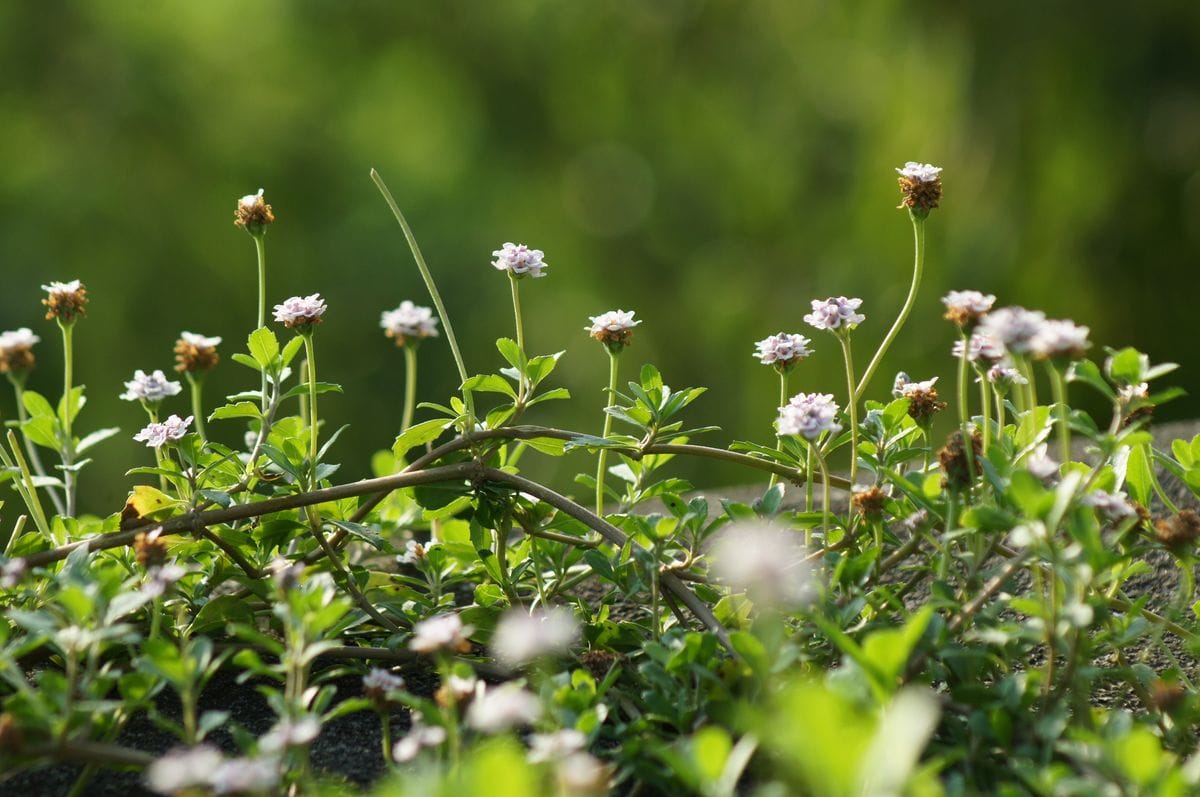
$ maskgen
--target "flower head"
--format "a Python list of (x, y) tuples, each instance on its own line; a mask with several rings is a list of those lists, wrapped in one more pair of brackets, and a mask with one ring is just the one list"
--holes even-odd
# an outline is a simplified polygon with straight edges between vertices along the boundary
[(428, 547), (414, 540), (408, 540), (405, 545), (405, 552), (396, 557), (397, 562), (401, 564), (415, 565), (426, 558)]
[(209, 337), (187, 331), (183, 331), (174, 348), (176, 362), (175, 371), (184, 372), (192, 373), (211, 370), (219, 363), (219, 356), (216, 351), (216, 346), (222, 342), (222, 337)]
[(735, 590), (746, 592), (755, 603), (793, 609), (811, 602), (815, 596), (811, 568), (806, 562), (807, 552), (801, 537), (794, 531), (773, 526), (763, 522), (754, 521), (734, 524), (722, 532), (715, 541), (710, 556), (713, 572), (720, 581)]
[(611, 351), (618, 353), (630, 344), (633, 328), (643, 322), (634, 319), (635, 312), (617, 309), (606, 312), (594, 317), (589, 317), (591, 324), (585, 328), (594, 339), (602, 343)]
[(265, 230), (266, 226), (274, 222), (275, 218), (271, 205), (266, 203), (264, 197), (264, 190), (260, 188), (257, 193), (244, 196), (239, 200), (235, 210), (234, 224), (242, 227), (252, 235), (261, 235)]
[(501, 248), (491, 253), (495, 259), (492, 263), (493, 267), (499, 270), (506, 271), (518, 278), (529, 276), (537, 279), (546, 275), (542, 271), (549, 265), (544, 262), (544, 251), (536, 249), (531, 249), (524, 244), (515, 244), (507, 241)]
[(313, 326), (320, 323), (327, 308), (325, 301), (321, 299), (320, 294), (313, 294), (306, 297), (296, 296), (290, 298), (281, 304), (275, 305), (273, 314), (276, 321), (283, 324), (286, 328), (295, 329), (300, 332), (307, 332)]
[(185, 420), (174, 414), (161, 423), (151, 423), (133, 436), (134, 441), (145, 442), (147, 447), (158, 448), (169, 442), (174, 442), (183, 438), (187, 432), (187, 427), (193, 422), (193, 416), (188, 416)]
[(842, 428), (835, 420), (840, 409), (831, 394), (801, 393), (793, 397), (788, 404), (780, 408), (777, 423), (777, 430), (780, 435), (798, 435), (810, 440), (814, 440), (825, 432), (835, 433)]
[(865, 316), (856, 312), (862, 303), (862, 299), (839, 296), (821, 300), (811, 300), (812, 312), (804, 316), (804, 321), (815, 328), (825, 330), (836, 331), (841, 329), (850, 330), (865, 320)]
[(40, 341), (40, 337), (35, 334), (28, 328), (23, 327), (18, 329), (0, 333), (0, 373), (23, 374), (32, 369), (35, 363), (35, 358), (32, 352), (32, 347)]
[(940, 400), (936, 387), (937, 377), (927, 380), (914, 382), (909, 380), (908, 375), (902, 372), (897, 377), (893, 393), (895, 397), (909, 399), (908, 415), (919, 423), (924, 423), (930, 420), (934, 414), (946, 408), (946, 403)]
[(389, 693), (398, 691), (404, 688), (405, 684), (404, 678), (389, 671), (381, 668), (372, 668), (368, 674), (362, 678), (362, 682), (364, 694), (378, 705), (386, 704)]
[[(1006, 355), (1006, 351), (1002, 342), (988, 334), (976, 331), (971, 334), (966, 344), (966, 355), (969, 362), (983, 362), (989, 364), (993, 364), (1003, 359)], [(964, 343), (961, 339), (953, 344), (951, 353), (957, 360), (963, 356)]]
[(396, 345), (402, 347), (410, 343), (416, 343), (426, 338), (438, 336), (438, 319), (434, 316), (431, 308), (417, 305), (406, 299), (395, 309), (381, 313), (381, 327), (385, 330), (385, 334), (395, 340)]
[(519, 667), (538, 659), (560, 655), (567, 652), (579, 637), (579, 625), (572, 611), (562, 608), (530, 611), (514, 610), (505, 614), (498, 623), (491, 641), (491, 649), (498, 660), (511, 667)]
[(1088, 340), (1089, 328), (1085, 326), (1080, 326), (1069, 320), (1050, 320), (1044, 322), (1029, 343), (1029, 348), (1037, 359), (1067, 359), (1074, 360), (1082, 358), (1091, 344)]
[(1041, 330), (1046, 321), (1046, 315), (1039, 311), (1031, 311), (1018, 306), (1012, 306), (989, 312), (987, 316), (982, 320), (979, 328), (980, 332), (997, 340), (1009, 351), (1015, 354), (1023, 354), (1030, 351), (1033, 340)]
[(1096, 490), (1082, 497), (1082, 503), (1097, 510), (1102, 517), (1109, 521), (1118, 522), (1138, 515), (1137, 510), (1131, 505), (1123, 492), (1108, 492), (1101, 490)]
[(152, 597), (161, 597), (175, 584), (188, 574), (188, 570), (172, 561), (158, 566), (152, 566), (148, 572), (146, 580), (141, 589), (142, 594)]
[(908, 208), (915, 217), (922, 219), (926, 217), (930, 211), (938, 206), (942, 193), (941, 172), (943, 168), (911, 161), (896, 170), (899, 176), (898, 181), (903, 197), (899, 207)]
[(543, 763), (551, 761), (561, 760), (572, 753), (582, 750), (586, 743), (586, 736), (579, 730), (572, 728), (567, 728), (551, 733), (539, 733), (531, 734), (529, 738), (530, 749), (527, 758), (530, 763)]
[(811, 340), (803, 335), (780, 332), (755, 343), (756, 351), (753, 356), (757, 357), (762, 364), (772, 366), (781, 372), (788, 370), (797, 363), (811, 355), (812, 351), (809, 347)]
[(48, 293), (48, 297), (41, 301), (47, 308), (46, 320), (56, 319), (65, 324), (73, 323), (79, 317), (86, 315), (85, 307), (88, 301), (85, 288), (78, 278), (66, 283), (54, 281), (47, 285), (41, 285), (42, 289)]
[(1186, 552), (1200, 536), (1200, 516), (1194, 510), (1184, 509), (1169, 518), (1158, 521), (1155, 525), (1155, 535), (1157, 540), (1166, 547), (1177, 554)]
[(159, 526), (147, 532), (138, 532), (134, 540), (135, 558), (141, 566), (147, 569), (165, 564), (168, 552), (165, 542), (161, 538), (163, 528)]
[(219, 751), (206, 744), (191, 748), (173, 750), (150, 764), (144, 775), (145, 782), (149, 789), (160, 794), (171, 795), (196, 787), (209, 787), (212, 775), (223, 762), (223, 757)]
[(1009, 360), (1001, 360), (990, 367), (984, 376), (1002, 396), (1013, 386), (1027, 384), (1028, 381)]
[(273, 757), (257, 758), (242, 757), (223, 761), (212, 773), (211, 785), (216, 795), (274, 793), (280, 779), (280, 764), (278, 759)]
[(177, 395), (182, 389), (180, 382), (169, 381), (162, 370), (155, 370), (150, 375), (139, 369), (135, 371), (133, 379), (124, 383), (127, 391), (119, 395), (120, 398), (127, 401), (139, 401), (151, 404), (157, 404), (167, 397)]
[(953, 322), (961, 328), (970, 328), (979, 322), (995, 303), (996, 297), (990, 294), (986, 294), (973, 290), (951, 291), (941, 299), (946, 308), (945, 319)]
[(542, 715), (542, 707), (538, 697), (515, 682), (508, 682), (491, 688), (479, 684), (479, 693), (472, 701), (466, 715), (466, 721), (469, 726), (486, 734), (494, 734), (503, 732), (515, 727), (532, 725)]
[(415, 720), (408, 734), (397, 742), (394, 747), (392, 753), (395, 760), (402, 763), (412, 761), (419, 753), (421, 749), (436, 747), (442, 744), (446, 738), (446, 732), (443, 727), (434, 725), (433, 726), (421, 724)]
[(285, 718), (276, 723), (267, 734), (259, 738), (259, 749), (269, 753), (281, 753), (290, 748), (304, 746), (316, 739), (320, 732), (321, 724), (319, 720), (311, 716), (304, 716), (297, 719)]
[(970, 436), (970, 457), (962, 430), (956, 430), (951, 435), (946, 445), (938, 451), (938, 460), (943, 473), (942, 486), (954, 489), (961, 489), (973, 483), (975, 477), (982, 473), (982, 441), (978, 432), (973, 432)]
[(428, 619), (416, 624), (413, 636), (409, 644), (410, 649), (418, 653), (429, 654), (441, 651), (456, 652), (467, 652), (470, 648), (468, 638), (474, 629), (470, 626), (464, 626), (458, 614), (448, 613)]

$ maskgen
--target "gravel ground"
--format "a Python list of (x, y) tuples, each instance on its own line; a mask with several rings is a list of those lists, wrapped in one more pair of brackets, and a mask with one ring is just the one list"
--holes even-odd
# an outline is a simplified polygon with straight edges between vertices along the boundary
[[(326, 725), (312, 748), (312, 765), (327, 776), (344, 779), (348, 786), (367, 786), (383, 774), (380, 722), (372, 711), (354, 713)], [(200, 710), (229, 710), (232, 720), (257, 736), (267, 731), (275, 718), (253, 681), (240, 685), (228, 671), (216, 675), (202, 696)], [(59, 797), (66, 794), (81, 771), (81, 767), (62, 765), (19, 773), (0, 780), (0, 797)], [(1173, 558), (1164, 553), (1150, 558), (1151, 571), (1130, 581), (1127, 592), (1133, 597), (1148, 596), (1149, 606), (1159, 611), (1169, 607), (1178, 585), (1178, 570)], [(99, 797), (139, 797), (152, 794), (143, 787), (139, 773), (101, 770), (82, 793)], [(118, 739), (119, 745), (160, 754), (174, 746), (173, 738), (161, 731), (143, 715), (133, 718)], [(1093, 685), (1093, 698), (1097, 704), (1140, 710), (1140, 702), (1125, 684), (1099, 683)], [(431, 696), (437, 687), (436, 675), (428, 670), (410, 669), (404, 673), (410, 688), (419, 695)], [(1177, 437), (1189, 438), (1200, 430), (1200, 422), (1168, 424), (1154, 430), (1161, 447)], [(1137, 653), (1135, 658), (1158, 672), (1171, 666), (1171, 657), (1157, 645), (1148, 645)], [(1177, 639), (1168, 635), (1165, 641), (1177, 660), (1185, 665), (1189, 678), (1200, 678), (1196, 657)], [(356, 697), (362, 692), (359, 676), (343, 676), (332, 682), (338, 686), (337, 699)], [(1171, 477), (1164, 480), (1171, 498), (1182, 505), (1198, 506), (1194, 496)], [(722, 490), (721, 495), (749, 503), (761, 495), (762, 486)], [(229, 752), (237, 752), (229, 732), (222, 728), (210, 735), (210, 742)], [(173, 694), (165, 694), (159, 701), (160, 711), (177, 718), (180, 706)], [(392, 717), (393, 734), (398, 737), (409, 727), (406, 709)], [(583, 584), (579, 591), (596, 600), (605, 593), (602, 585)], [(620, 616), (632, 618), (641, 612), (640, 606), (613, 607)], [(919, 606), (923, 595), (919, 586), (911, 591), (905, 601)], [(792, 488), (784, 505), (793, 508), (803, 492)], [(837, 493), (833, 503), (845, 507), (846, 495)], [(711, 500), (713, 512), (720, 512), (719, 502)]]

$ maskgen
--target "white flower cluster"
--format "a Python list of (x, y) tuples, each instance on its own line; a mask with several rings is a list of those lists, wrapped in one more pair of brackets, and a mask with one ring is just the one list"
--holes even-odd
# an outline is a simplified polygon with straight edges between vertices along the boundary
[(174, 414), (161, 423), (151, 423), (133, 436), (134, 441), (144, 442), (147, 447), (158, 448), (169, 442), (174, 442), (183, 438), (187, 433), (187, 427), (193, 422), (193, 416), (188, 416), (185, 420)]
[(373, 692), (382, 694), (402, 690), (406, 684), (404, 678), (389, 671), (381, 668), (372, 668), (368, 674), (361, 679), (364, 690), (369, 693)]
[(200, 334), (187, 331), (183, 331), (180, 336), (182, 340), (190, 345), (202, 350), (215, 348), (222, 342), (222, 338), (218, 336), (211, 337)]
[(932, 379), (920, 381), (912, 381), (906, 372), (900, 372), (897, 376), (893, 389), (893, 396), (897, 398), (906, 397), (910, 397), (914, 394), (928, 393), (934, 389), (939, 377), (933, 377)]
[[(999, 362), (1007, 356), (1003, 343), (990, 335), (982, 332), (976, 331), (970, 335), (966, 345), (966, 354), (968, 361), (973, 362), (981, 361), (989, 363)], [(964, 345), (962, 340), (958, 340), (953, 344), (951, 353), (956, 358), (962, 358)]]
[(124, 383), (127, 390), (119, 396), (122, 400), (131, 401), (140, 401), (152, 404), (157, 404), (167, 397), (179, 394), (182, 388), (180, 381), (169, 381), (162, 370), (155, 370), (150, 375), (139, 369), (135, 371), (133, 379)]
[(812, 312), (804, 316), (804, 321), (815, 328), (825, 330), (852, 329), (865, 320), (865, 316), (856, 312), (861, 305), (863, 300), (859, 298), (849, 298), (841, 296), (829, 298), (825, 300), (811, 300)]
[(842, 427), (835, 421), (840, 409), (831, 394), (799, 393), (790, 400), (788, 404), (780, 408), (777, 423), (777, 430), (780, 435), (800, 435), (811, 441), (826, 432), (837, 433)]
[(538, 697), (515, 682), (509, 682), (489, 688), (480, 683), (466, 713), (466, 723), (474, 729), (486, 734), (502, 733), (515, 727), (530, 726), (542, 716), (542, 707)]
[(517, 277), (529, 276), (536, 278), (546, 276), (543, 272), (547, 265), (544, 261), (544, 251), (536, 249), (531, 249), (524, 244), (515, 244), (507, 241), (501, 248), (491, 253), (495, 259), (492, 263), (493, 267), (499, 270), (506, 271)]
[(449, 613), (436, 616), (416, 624), (413, 636), (409, 643), (410, 650), (423, 654), (430, 654), (440, 651), (459, 652), (469, 645), (468, 638), (474, 627), (464, 625), (458, 614)]
[(507, 612), (498, 622), (490, 644), (492, 652), (501, 663), (513, 668), (517, 668), (533, 661), (567, 653), (579, 638), (580, 628), (573, 612), (565, 608), (551, 608), (532, 611), (516, 610)]
[(1100, 490), (1096, 490), (1082, 497), (1082, 503), (1095, 509), (1107, 520), (1115, 522), (1137, 516), (1137, 511), (1129, 502), (1126, 495), (1122, 492), (1107, 492)]
[(592, 336), (598, 338), (607, 333), (617, 333), (627, 331), (643, 322), (634, 319), (635, 312), (617, 309), (606, 312), (594, 317), (589, 317), (591, 324), (585, 328)]
[(153, 762), (146, 770), (144, 780), (150, 790), (167, 795), (190, 793), (194, 790), (219, 795), (272, 793), (278, 785), (280, 777), (280, 763), (274, 758), (245, 758), (225, 759), (217, 749), (207, 745), (199, 746), (169, 752)]
[(942, 301), (948, 310), (977, 316), (982, 315), (990, 311), (996, 300), (996, 296), (973, 290), (965, 290), (961, 291), (953, 290), (943, 297)]
[(895, 170), (901, 176), (916, 180), (920, 182), (933, 182), (940, 179), (940, 173), (943, 169), (927, 163), (923, 164), (918, 162), (909, 161), (902, 167)]
[(54, 281), (40, 287), (45, 291), (52, 297), (71, 297), (78, 293), (83, 287), (79, 278), (68, 282)]
[(435, 725), (424, 725), (419, 714), (414, 714), (412, 726), (408, 734), (395, 744), (392, 753), (395, 760), (402, 763), (410, 762), (415, 759), (422, 749), (436, 747), (442, 744), (446, 739), (446, 732), (443, 727)]
[(274, 320), (290, 328), (298, 326), (306, 326), (319, 323), (327, 308), (326, 302), (317, 293), (304, 297), (298, 296), (290, 297), (282, 303), (274, 306)]
[(808, 347), (812, 340), (800, 334), (786, 333), (780, 332), (755, 343), (756, 351), (753, 356), (757, 357), (763, 365), (773, 365), (785, 368), (812, 355), (812, 350)]
[(23, 327), (18, 329), (0, 333), (0, 353), (16, 350), (27, 350), (42, 340), (28, 328)]
[(415, 305), (412, 301), (405, 300), (395, 309), (381, 313), (381, 326), (389, 337), (394, 337), (400, 346), (411, 340), (416, 341), (426, 338), (438, 336), (438, 319), (434, 317), (432, 309), (428, 307)]
[(811, 569), (806, 560), (807, 552), (802, 539), (794, 530), (778, 528), (760, 521), (732, 525), (717, 538), (710, 555), (713, 571), (720, 581), (736, 590), (746, 592), (753, 601), (764, 605), (794, 608), (810, 602), (815, 597)]

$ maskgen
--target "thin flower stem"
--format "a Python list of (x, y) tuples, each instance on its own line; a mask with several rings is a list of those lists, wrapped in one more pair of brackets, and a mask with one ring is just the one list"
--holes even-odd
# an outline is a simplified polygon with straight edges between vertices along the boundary
[(989, 394), (989, 386), (985, 376), (980, 376), (979, 388), (981, 404), (982, 424), (983, 428), (982, 433), (982, 452), (986, 458), (990, 446), (991, 434), (991, 400)]
[(405, 360), (405, 379), (404, 402), (401, 426), (401, 433), (407, 430), (412, 424), (415, 406), (417, 375), (417, 360), (415, 346), (411, 343), (407, 343), (403, 348)]
[(305, 345), (309, 383), (309, 414), (310, 446), (309, 454), (314, 472), (314, 485), (316, 481), (315, 477), (318, 449), (318, 428), (317, 391), (315, 352), (312, 331), (310, 330), (302, 336)]
[(853, 485), (856, 480), (858, 461), (858, 451), (857, 394), (854, 387), (854, 372), (851, 345), (848, 333), (842, 332), (838, 337), (842, 348), (848, 387), (848, 412), (851, 436), (851, 460), (849, 472), (849, 482)]
[[(805, 440), (809, 452), (816, 460), (822, 476), (823, 487), (822, 496), (822, 517), (823, 532), (825, 536), (824, 546), (828, 547), (828, 537), (831, 524), (831, 514), (830, 510), (831, 498), (831, 492), (827, 468), (824, 458), (814, 441)], [(812, 540), (811, 527), (805, 529), (805, 546), (811, 546)]]
[[(610, 349), (608, 353), (610, 363), (606, 410), (604, 414), (602, 437), (607, 438), (611, 432), (612, 416), (608, 411), (616, 404), (616, 393), (618, 374), (618, 353)], [(605, 483), (608, 448), (601, 448), (598, 454), (598, 461), (596, 477), (595, 514), (602, 516), (605, 496)]]
[(527, 353), (525, 348), (523, 319), (520, 302), (520, 293), (518, 279), (510, 270), (508, 274), (510, 283), (518, 350), (521, 356), (522, 366), (518, 381), (518, 392), (516, 403), (518, 409), (523, 406), (526, 395), (526, 377), (524, 371), (524, 363), (527, 359)]
[(11, 429), (7, 434), (7, 440), (12, 453), (12, 460), (5, 451), (3, 458), (5, 465), (10, 468), (15, 464), (21, 475), (19, 491), (24, 499), (41, 533), (48, 539), (52, 539), (52, 532), (34, 485), (33, 477), (28, 464), (22, 454), (15, 435)]
[(1069, 416), (1069, 408), (1067, 404), (1067, 391), (1065, 379), (1061, 370), (1056, 364), (1047, 362), (1047, 366), (1058, 417), (1057, 434), (1060, 462), (1065, 464), (1071, 461), (1071, 450)]
[[(779, 374), (780, 386), (779, 407), (786, 406), (789, 400), (788, 391), (788, 371), (780, 369)], [(777, 434), (776, 450), (782, 454), (783, 448), (783, 437)], [(772, 473), (769, 480), (769, 488), (774, 487), (778, 480), (778, 474)]]
[(64, 384), (62, 422), (63, 437), (62, 442), (62, 457), (66, 502), (66, 516), (73, 517), (75, 513), (75, 503), (76, 479), (74, 469), (74, 442), (72, 428), (74, 410), (73, 391), (73, 322), (65, 323), (59, 319), (59, 324), (62, 334), (64, 353)]
[[(25, 430), (25, 425), (28, 421), (28, 414), (23, 402), (24, 388), (22, 383), (10, 376), (10, 380), (14, 386), (19, 425), (21, 429), (21, 434), (30, 464), (35, 474), (40, 477), (46, 477), (47, 475), (36, 446)], [(65, 506), (57, 488), (47, 485), (46, 491), (54, 507), (57, 514), (62, 515), (65, 511)]]
[(814, 501), (814, 481), (812, 478), (814, 463), (814, 457), (811, 445), (806, 453), (805, 484), (805, 512), (811, 512)]
[(968, 362), (969, 341), (965, 331), (962, 335), (962, 351), (959, 357), (957, 387), (957, 397), (960, 431), (967, 467), (967, 473), (971, 475), (968, 482), (967, 489), (969, 498), (971, 487), (971, 483), (975, 470), (973, 442), (970, 426), (970, 417), (967, 384), (969, 370)]
[(874, 374), (886, 353), (904, 325), (915, 303), (923, 273), (925, 244), (924, 220), (918, 218), (910, 212), (914, 236), (914, 263), (913, 278), (908, 295), (896, 320), (870, 362), (853, 394), (853, 400), (857, 401), (864, 395)]
[(202, 443), (207, 443), (207, 437), (204, 422), (204, 416), (202, 398), (203, 375), (187, 372), (186, 376), (189, 384), (191, 396), (192, 413), (195, 421), (196, 429)]
[[(261, 231), (256, 234), (252, 233), (251, 236), (255, 244), (258, 276), (258, 294), (257, 319), (256, 329), (263, 328), (265, 324), (266, 298), (266, 266), (265, 243), (265, 231)], [(261, 408), (265, 413), (268, 400), (266, 370), (261, 372)]]
[[(370, 174), (401, 228), (420, 272), (437, 310), (460, 375), (461, 382), (465, 383), (468, 378), (467, 370), (453, 330), (452, 325), (438, 290), (413, 234), (401, 210), (378, 172), (372, 168)], [(470, 428), (473, 428), (475, 416), (472, 393), (464, 388), (463, 395)]]
[[(1004, 395), (1000, 390), (992, 388), (996, 406), (996, 422), (999, 435), (1003, 435), (1003, 430), (1006, 423), (1006, 416)], [(984, 379), (986, 383), (986, 375)]]

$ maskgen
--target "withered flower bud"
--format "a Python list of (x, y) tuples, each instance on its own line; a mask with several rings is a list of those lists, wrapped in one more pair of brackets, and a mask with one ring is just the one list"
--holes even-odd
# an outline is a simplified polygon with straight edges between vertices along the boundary
[(199, 334), (183, 331), (174, 348), (175, 358), (177, 363), (174, 369), (178, 372), (196, 373), (210, 371), (218, 364), (220, 359), (215, 347), (222, 342), (222, 337), (208, 337)]
[(266, 226), (274, 222), (275, 218), (271, 205), (266, 203), (263, 196), (264, 190), (260, 188), (257, 194), (246, 195), (240, 199), (235, 210), (235, 225), (243, 227), (249, 233), (255, 236), (262, 235), (265, 231)]
[(1156, 678), (1151, 685), (1150, 694), (1152, 706), (1159, 712), (1170, 714), (1182, 705), (1187, 696), (1187, 691), (1179, 683)]
[(1169, 518), (1157, 521), (1154, 526), (1156, 539), (1174, 554), (1179, 555), (1191, 552), (1195, 542), (1200, 536), (1200, 516), (1194, 510), (1184, 509), (1177, 514)]
[(162, 531), (160, 526), (148, 532), (140, 532), (135, 536), (134, 547), (136, 560), (144, 568), (149, 569), (163, 565), (166, 560), (168, 551), (166, 545), (160, 538)]
[(23, 327), (19, 329), (0, 333), (0, 373), (10, 374), (15, 378), (21, 378), (35, 366), (35, 358), (32, 351), (32, 346), (40, 341), (40, 337), (36, 335), (28, 328)]
[(970, 485), (976, 476), (981, 475), (982, 441), (978, 431), (971, 434), (971, 447), (973, 470), (968, 467), (967, 449), (961, 431), (955, 431), (950, 436), (946, 445), (938, 453), (939, 464), (944, 473), (942, 484), (943, 488), (962, 489)]
[(941, 168), (916, 162), (907, 162), (904, 167), (896, 170), (899, 175), (898, 182), (903, 195), (899, 208), (908, 208), (913, 216), (919, 219), (927, 218), (930, 210), (938, 207), (942, 192), (942, 185), (940, 177)]
[(602, 680), (608, 673), (611, 667), (624, 661), (624, 656), (616, 652), (599, 649), (591, 649), (582, 654), (580, 658), (582, 664), (597, 681)]
[(948, 405), (939, 399), (938, 391), (934, 385), (937, 380), (936, 376), (934, 379), (901, 385), (898, 389), (902, 397), (909, 399), (908, 415), (919, 424), (923, 425), (930, 421), (935, 414), (945, 409)]
[(0, 752), (19, 752), (23, 744), (23, 736), (15, 718), (8, 712), (0, 714)]
[(613, 353), (618, 353), (630, 344), (634, 327), (640, 324), (641, 320), (634, 320), (635, 312), (619, 310), (605, 312), (595, 317), (589, 317), (593, 324), (585, 328), (594, 339), (602, 343)]
[(876, 484), (855, 491), (852, 500), (853, 507), (865, 518), (869, 520), (879, 520), (883, 515), (886, 503), (889, 497), (887, 492)]
[(85, 288), (80, 280), (76, 279), (66, 283), (55, 281), (41, 287), (49, 294), (47, 298), (41, 301), (47, 308), (46, 320), (56, 320), (64, 324), (71, 324), (78, 318), (86, 315), (85, 307), (88, 301)]

